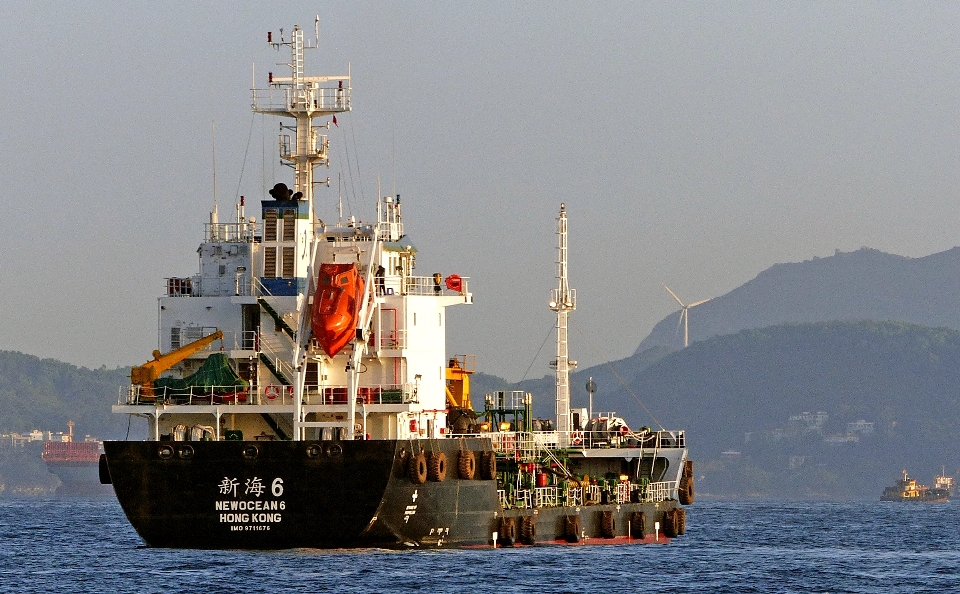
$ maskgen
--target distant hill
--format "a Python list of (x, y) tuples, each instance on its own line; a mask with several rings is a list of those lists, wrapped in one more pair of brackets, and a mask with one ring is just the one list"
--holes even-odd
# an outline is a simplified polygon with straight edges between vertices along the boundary
[[(960, 246), (952, 249), (920, 258), (897, 256), (866, 248), (847, 253), (838, 252), (833, 256), (794, 263), (774, 265), (737, 289), (690, 309), (689, 332), (691, 342), (750, 328), (758, 328), (780, 324), (841, 320), (898, 320), (934, 327), (960, 328)], [(677, 333), (678, 312), (661, 320), (640, 344), (636, 352), (640, 353), (654, 346), (681, 347), (683, 338)], [(679, 295), (691, 301), (709, 297), (705, 295)]]
[(81, 439), (88, 434), (104, 439), (124, 437), (127, 425), (127, 417), (110, 413), (111, 405), (117, 403), (120, 387), (129, 384), (129, 369), (124, 368), (109, 370), (105, 368), (91, 370), (50, 359), (46, 359), (11, 351), (0, 351), (0, 432), (28, 432), (34, 429), (67, 432), (67, 421), (75, 421), (75, 437)]
[[(748, 330), (699, 342), (648, 365), (638, 355), (580, 372), (571, 383), (578, 386), (591, 374), (600, 387), (595, 398), (594, 410), (617, 410), (629, 421), (656, 426), (637, 399), (667, 428), (686, 428), (693, 456), (702, 464), (703, 490), (725, 494), (781, 496), (878, 497), (883, 484), (892, 484), (904, 467), (927, 483), (943, 464), (950, 473), (960, 467), (960, 348), (960, 331), (904, 323), (860, 321), (784, 325)], [(823, 437), (845, 437), (848, 424), (861, 420), (873, 423), (874, 434), (858, 436), (859, 441), (829, 445)], [(811, 432), (803, 422), (789, 418), (821, 411), (829, 416), (820, 430)], [(585, 396), (576, 396), (573, 406), (585, 406)], [(613, 372), (625, 380), (627, 387), (620, 385)]]

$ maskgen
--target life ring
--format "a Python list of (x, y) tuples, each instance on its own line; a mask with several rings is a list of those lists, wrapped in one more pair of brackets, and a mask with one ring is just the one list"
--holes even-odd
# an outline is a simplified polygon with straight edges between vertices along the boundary
[(572, 440), (573, 445), (577, 446), (582, 445), (583, 441), (583, 433), (578, 431), (571, 434)]
[(269, 400), (273, 400), (280, 396), (280, 390), (279, 386), (275, 385), (268, 385), (265, 390), (265, 394)]
[(630, 432), (629, 428), (625, 425), (623, 425), (619, 428), (619, 432), (622, 437), (626, 437), (629, 433)]

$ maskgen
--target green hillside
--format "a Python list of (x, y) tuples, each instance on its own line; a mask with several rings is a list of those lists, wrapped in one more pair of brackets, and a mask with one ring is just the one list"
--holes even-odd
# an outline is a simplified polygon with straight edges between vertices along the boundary
[(104, 368), (93, 370), (11, 351), (0, 351), (0, 432), (28, 432), (34, 429), (67, 432), (67, 421), (75, 421), (75, 434), (81, 438), (87, 434), (103, 438), (121, 438), (125, 435), (127, 420), (125, 416), (111, 414), (110, 407), (118, 401), (119, 389), (129, 383), (129, 368), (108, 370)]
[[(960, 465), (955, 444), (960, 436), (960, 331), (895, 322), (860, 321), (775, 326), (707, 339), (668, 356), (645, 369), (633, 357), (612, 364), (630, 387), (616, 386), (610, 373), (600, 368), (579, 373), (603, 377), (609, 390), (598, 395), (599, 409), (615, 409), (651, 424), (634, 395), (667, 427), (684, 427), (702, 479), (701, 490), (723, 495), (878, 497), (884, 484), (892, 484), (903, 468), (928, 485), (943, 464), (951, 475)], [(810, 428), (798, 415), (821, 412), (828, 414), (821, 427)], [(848, 424), (863, 420), (872, 424), (873, 434), (848, 434)]]

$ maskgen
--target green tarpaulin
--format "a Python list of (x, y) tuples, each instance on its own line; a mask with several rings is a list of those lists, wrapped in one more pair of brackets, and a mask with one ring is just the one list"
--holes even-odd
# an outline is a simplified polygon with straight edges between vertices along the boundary
[(198, 371), (188, 377), (180, 379), (170, 378), (160, 378), (154, 381), (154, 390), (158, 395), (175, 396), (181, 395), (226, 394), (247, 390), (248, 382), (240, 378), (229, 365), (229, 361), (224, 353), (214, 353), (209, 356)]

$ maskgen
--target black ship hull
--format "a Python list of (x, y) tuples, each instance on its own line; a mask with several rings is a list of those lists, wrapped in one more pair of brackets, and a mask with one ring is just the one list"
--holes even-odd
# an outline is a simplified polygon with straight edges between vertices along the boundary
[[(458, 477), (456, 461), (459, 451), (490, 452), (492, 443), (485, 438), (458, 439), (339, 441), (300, 441), (104, 442), (108, 478), (129, 521), (149, 547), (227, 549), (459, 547), (548, 543), (666, 542), (683, 529), (683, 518), (674, 516), (676, 501), (502, 509), (496, 480), (483, 479), (479, 471), (471, 480)], [(451, 468), (439, 482), (434, 475), (421, 484), (409, 474), (409, 459), (419, 453), (444, 452)]]

